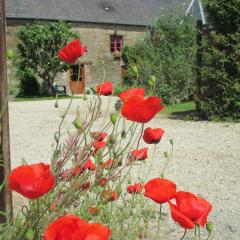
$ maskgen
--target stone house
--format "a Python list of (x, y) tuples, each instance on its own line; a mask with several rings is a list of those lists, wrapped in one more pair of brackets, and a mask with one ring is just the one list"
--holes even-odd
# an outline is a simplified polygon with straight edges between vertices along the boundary
[[(80, 34), (82, 43), (87, 46), (88, 52), (85, 56), (81, 58), (81, 75), (78, 93), (81, 93), (85, 87), (91, 87), (100, 82), (103, 76), (102, 71), (102, 63), (104, 63), (106, 74), (106, 80), (116, 83), (120, 83), (125, 75), (126, 69), (121, 57), (121, 52), (124, 46), (130, 46), (145, 36), (148, 27), (154, 19), (164, 14), (167, 9), (176, 9), (177, 6), (188, 11), (193, 8), (194, 14), (199, 15), (199, 11), (194, 8), (194, 4), (198, 7), (197, 1), (183, 0), (66, 0), (6, 0), (7, 32), (7, 48), (16, 48), (17, 41), (16, 32), (21, 26), (36, 20), (43, 22), (61, 20), (70, 21), (76, 31)], [(76, 81), (79, 69), (77, 65), (72, 65), (68, 71), (58, 76), (56, 82), (60, 85), (69, 85), (72, 89)]]

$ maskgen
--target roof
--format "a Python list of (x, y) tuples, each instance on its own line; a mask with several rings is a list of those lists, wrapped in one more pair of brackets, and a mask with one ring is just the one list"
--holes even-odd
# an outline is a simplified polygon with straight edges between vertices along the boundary
[(120, 24), (145, 26), (151, 24), (152, 21), (167, 9), (175, 9), (178, 7), (185, 9), (187, 9), (191, 1), (189, 0), (6, 0), (6, 15), (8, 19), (27, 19), (50, 20), (63, 20), (75, 22), (102, 23)]

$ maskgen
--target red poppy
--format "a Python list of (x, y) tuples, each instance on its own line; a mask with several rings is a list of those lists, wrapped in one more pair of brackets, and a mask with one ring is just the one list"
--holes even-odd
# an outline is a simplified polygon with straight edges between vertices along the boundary
[(144, 196), (149, 198), (156, 202), (161, 204), (164, 203), (173, 198), (176, 192), (176, 184), (169, 180), (161, 178), (156, 178), (147, 182), (144, 186), (145, 189)]
[(85, 169), (86, 170), (95, 171), (97, 169), (96, 165), (91, 161), (93, 160), (88, 159), (90, 160), (87, 160), (84, 164), (82, 168), (84, 172)]
[(97, 92), (100, 96), (101, 95), (107, 96), (112, 94), (113, 90), (113, 86), (112, 82), (104, 82), (104, 83), (97, 85)]
[(127, 119), (133, 121), (141, 123), (145, 123), (151, 120), (158, 112), (164, 108), (165, 107), (161, 105), (161, 99), (157, 97), (149, 97), (145, 99), (143, 95), (134, 95), (130, 97), (125, 101), (124, 102), (122, 107), (121, 110), (122, 115)]
[(108, 201), (114, 201), (118, 199), (118, 193), (110, 190), (104, 190), (101, 194), (101, 195), (103, 199), (103, 200)]
[(130, 158), (132, 161), (139, 160), (137, 161), (145, 160), (148, 156), (148, 148), (143, 148), (141, 149), (132, 151), (130, 154)]
[(91, 223), (93, 224), (89, 224), (89, 225), (86, 238), (83, 239), (85, 240), (108, 240), (111, 234), (111, 233), (110, 229), (106, 226), (99, 224)]
[(164, 133), (164, 130), (160, 128), (157, 128), (153, 129), (149, 127), (150, 128), (145, 129), (143, 137), (144, 141), (148, 144), (155, 144), (159, 143)]
[(174, 221), (179, 223), (182, 227), (186, 229), (190, 229), (194, 228), (196, 224), (201, 226), (204, 227), (207, 221), (208, 214), (209, 214), (212, 208), (212, 205), (207, 201), (206, 200), (191, 193), (181, 191), (176, 193), (174, 197), (176, 200), (176, 205), (172, 203), (169, 201), (170, 208), (171, 212), (171, 215)]
[(100, 178), (98, 181), (99, 186), (103, 187), (107, 184), (108, 180), (107, 178)]
[(102, 168), (105, 169), (110, 169), (112, 167), (113, 161), (114, 160), (110, 159), (106, 161), (102, 164)]
[(71, 64), (75, 63), (79, 57), (81, 57), (87, 50), (85, 46), (84, 47), (82, 46), (81, 45), (80, 39), (76, 39), (69, 43), (60, 50), (58, 54), (59, 59), (68, 63)]
[(82, 190), (86, 190), (90, 188), (90, 184), (91, 185), (89, 181), (88, 181), (84, 183), (80, 186)]
[(138, 183), (137, 184), (131, 185), (130, 184), (127, 188), (127, 192), (131, 194), (136, 194), (141, 192), (143, 188), (142, 184)]
[(106, 137), (108, 134), (105, 132), (92, 132), (91, 135), (95, 142), (96, 141), (103, 141)]
[(42, 240), (63, 240), (67, 239), (72, 240), (85, 239), (89, 227), (87, 222), (74, 215), (67, 215), (62, 217), (61, 217), (49, 224), (45, 231), (44, 231)]
[(9, 188), (19, 193), (25, 197), (31, 199), (35, 199), (40, 197), (48, 193), (55, 185), (56, 180), (55, 177), (50, 170), (50, 164), (38, 163), (36, 164), (26, 165), (20, 166), (16, 168), (9, 174), (8, 179)]
[(96, 215), (100, 212), (99, 208), (95, 207), (91, 207), (90, 206), (89, 211), (91, 214), (96, 214)]
[(93, 148), (94, 146), (95, 152), (96, 152), (100, 150), (101, 149), (105, 148), (105, 147), (107, 144), (107, 142), (100, 141), (96, 141), (92, 143)]
[(123, 102), (127, 100), (130, 97), (136, 95), (140, 95), (144, 96), (144, 92), (145, 92), (144, 88), (131, 88), (133, 89), (128, 89), (119, 94), (118, 95), (118, 96)]

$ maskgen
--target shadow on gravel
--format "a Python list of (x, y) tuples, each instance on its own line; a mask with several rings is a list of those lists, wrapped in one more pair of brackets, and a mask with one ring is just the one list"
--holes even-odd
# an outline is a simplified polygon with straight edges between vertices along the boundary
[(171, 119), (177, 120), (192, 121), (199, 121), (204, 120), (201, 114), (197, 113), (196, 111), (190, 110), (190, 111), (174, 112), (168, 115), (167, 117)]

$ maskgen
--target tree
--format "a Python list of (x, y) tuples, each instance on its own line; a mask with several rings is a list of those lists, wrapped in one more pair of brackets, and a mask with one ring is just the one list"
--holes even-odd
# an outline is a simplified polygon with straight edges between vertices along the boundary
[(69, 41), (75, 38), (79, 38), (78, 34), (72, 30), (71, 25), (62, 21), (46, 24), (35, 23), (31, 25), (22, 26), (18, 33), (18, 36), (21, 42), (17, 47), (19, 52), (20, 58), (20, 65), (22, 66), (21, 62), (24, 62), (24, 65), (33, 70), (36, 75), (43, 80), (42, 83), (42, 92), (45, 94), (51, 94), (51, 87), (58, 73), (64, 71), (68, 70), (68, 64), (61, 62), (58, 58), (58, 51)]
[(206, 9), (208, 13), (208, 19), (212, 29), (205, 39), (204, 64), (202, 69), (203, 83), (202, 89), (203, 97), (201, 105), (202, 106), (202, 110), (206, 118), (218, 120), (230, 120), (240, 121), (240, 64), (239, 60), (240, 54), (240, 0), (206, 0)]

